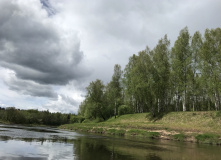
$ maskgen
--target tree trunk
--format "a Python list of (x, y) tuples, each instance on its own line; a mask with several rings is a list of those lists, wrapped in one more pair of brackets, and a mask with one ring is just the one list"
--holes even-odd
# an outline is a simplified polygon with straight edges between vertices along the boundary
[(116, 108), (116, 99), (115, 102), (115, 107), (114, 112), (115, 118), (116, 120), (116, 111), (117, 113)]
[(215, 105), (216, 111), (219, 110), (219, 103), (217, 93), (215, 93), (215, 98), (214, 96), (215, 100)]
[(183, 111), (186, 111), (186, 91), (184, 91), (183, 100)]
[(154, 107), (151, 99), (150, 101), (150, 105), (152, 109), (152, 117), (155, 117), (155, 114)]
[(178, 93), (176, 93), (176, 111), (179, 111), (179, 105), (180, 95), (179, 97)]
[(199, 105), (198, 102), (198, 97), (196, 95), (195, 107), (196, 112), (198, 110), (197, 107)]

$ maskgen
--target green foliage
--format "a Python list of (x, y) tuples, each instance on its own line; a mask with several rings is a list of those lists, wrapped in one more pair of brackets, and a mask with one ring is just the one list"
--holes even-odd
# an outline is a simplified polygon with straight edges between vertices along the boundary
[(83, 116), (77, 115), (71, 115), (70, 119), (70, 123), (82, 123), (85, 119)]
[(202, 143), (217, 144), (215, 143), (219, 142), (219, 136), (214, 134), (204, 133), (206, 134), (199, 134), (195, 136), (195, 137), (197, 141), (197, 142)]
[(81, 104), (79, 108), (79, 115), (80, 115), (87, 119), (95, 119), (100, 118), (105, 120), (113, 116), (131, 113), (139, 113), (150, 112), (152, 120), (156, 120), (163, 117), (167, 113), (171, 111), (196, 111), (217, 110), (221, 110), (221, 79), (220, 75), (221, 71), (221, 28), (211, 29), (206, 29), (203, 37), (197, 30), (192, 37), (190, 34), (187, 27), (184, 27), (180, 32), (173, 46), (171, 46), (166, 34), (151, 51), (149, 47), (131, 56), (123, 72), (120, 65), (116, 64), (114, 67), (114, 72), (111, 81), (105, 86), (101, 80), (92, 81), (87, 88), (87, 94), (85, 99)]
[(183, 140), (187, 137), (183, 134), (182, 133), (178, 134), (173, 135), (173, 138), (176, 140), (181, 141), (185, 141)]
[(132, 112), (130, 107), (126, 105), (121, 105), (118, 109), (118, 113), (119, 117), (121, 115), (127, 114), (131, 114)]
[(216, 117), (221, 117), (221, 111), (217, 111), (216, 113)]
[(146, 50), (139, 52), (138, 56), (134, 55), (129, 59), (129, 62), (125, 69), (124, 80), (124, 84), (126, 89), (125, 93), (126, 102), (132, 109), (134, 113), (140, 113), (154, 110), (154, 99), (156, 88), (156, 82), (155, 84), (157, 77), (156, 70), (153, 65), (153, 63), (151, 59), (151, 53), (149, 49), (147, 48)]
[(101, 118), (104, 120), (110, 117), (109, 112), (110, 114), (110, 110), (106, 107), (106, 98), (104, 92), (105, 87), (102, 81), (101, 80), (97, 80), (95, 81), (90, 83), (90, 85), (86, 88), (87, 90), (87, 94), (85, 99), (84, 102), (82, 102), (79, 108), (79, 114), (81, 114), (84, 118), (88, 119), (92, 119)]
[(7, 121), (19, 124), (22, 124), (26, 122), (26, 120), (23, 113), (13, 107), (8, 107), (7, 109), (6, 107), (5, 114), (6, 121)]
[(215, 105), (215, 109), (218, 110), (220, 109), (220, 100), (221, 82), (220, 78), (221, 68), (221, 63), (220, 59), (221, 55), (221, 37), (220, 39), (221, 32), (221, 28), (216, 28), (218, 29), (210, 29), (212, 30), (206, 29), (204, 36), (205, 40), (202, 46), (200, 54), (200, 68), (199, 66), (202, 75), (201, 77), (201, 81), (204, 85), (205, 94), (206, 94), (214, 104)]
[(126, 131), (127, 130), (122, 129), (118, 129), (115, 131), (115, 135), (125, 135)]
[(146, 136), (147, 135), (147, 131), (136, 129), (131, 129), (129, 130), (128, 130), (126, 134), (129, 135), (139, 135)]
[(160, 133), (158, 132), (148, 132), (147, 136), (148, 135), (147, 137), (151, 138), (155, 138), (159, 137)]
[(81, 123), (91, 123), (91, 120), (90, 119), (86, 119)]
[(115, 65), (114, 69), (114, 73), (112, 77), (112, 80), (106, 87), (101, 80), (97, 80), (93, 82), (91, 82), (87, 88), (87, 94), (85, 99), (80, 105), (78, 113), (87, 119), (99, 119), (99, 121), (103, 121), (115, 115), (115, 117), (119, 106), (123, 103), (121, 77), (122, 73), (120, 65)]
[(4, 110), (0, 110), (0, 120), (5, 121), (16, 124), (33, 124), (52, 125), (59, 125), (67, 123), (69, 123), (69, 118), (70, 116), (66, 114), (56, 113), (51, 113), (48, 111), (29, 110), (19, 110), (13, 107), (9, 107)]
[(103, 128), (93, 128), (92, 131), (96, 133), (103, 133), (104, 129), (103, 131)]
[(127, 130), (119, 129), (109, 129), (105, 132), (108, 134), (115, 135), (125, 135), (126, 131)]
[[(188, 88), (189, 78), (191, 74), (191, 66), (192, 60), (190, 46), (190, 37), (187, 26), (185, 28), (181, 30), (179, 35), (176, 41), (175, 42), (173, 49), (172, 47), (171, 55), (172, 65), (171, 63), (172, 69), (172, 77), (173, 75), (172, 81), (174, 89), (173, 91), (176, 96), (182, 98), (183, 111), (186, 111), (186, 106), (188, 91), (189, 91)], [(177, 111), (179, 107), (177, 103), (176, 107)], [(179, 99), (177, 98), (176, 100), (178, 104)]]
[[(105, 92), (107, 108), (110, 112), (109, 113), (110, 116), (114, 115), (116, 119), (118, 108), (123, 102), (123, 98), (122, 91), (123, 90), (121, 76), (122, 78), (122, 75), (121, 66), (117, 64), (114, 67), (114, 72), (112, 78), (112, 80), (107, 84), (106, 88), (106, 92)], [(110, 114), (111, 113), (113, 114)]]

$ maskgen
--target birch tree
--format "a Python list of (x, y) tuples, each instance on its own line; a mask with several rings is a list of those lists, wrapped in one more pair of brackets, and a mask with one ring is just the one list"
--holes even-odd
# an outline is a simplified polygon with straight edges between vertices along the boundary
[(201, 69), (203, 81), (207, 87), (207, 90), (208, 96), (215, 104), (215, 109), (218, 110), (220, 109), (220, 105), (221, 77), (221, 28), (216, 28), (218, 29), (206, 29), (205, 34), (204, 33), (205, 40), (203, 44), (200, 56), (201, 60)]
[(200, 60), (200, 53), (202, 46), (203, 42), (202, 40), (202, 36), (198, 30), (197, 32), (195, 32), (192, 38), (191, 44), (192, 62), (191, 66), (192, 70), (191, 83), (190, 88), (191, 92), (192, 106), (192, 110), (195, 111), (196, 109), (197, 100), (200, 93), (199, 88), (199, 80), (201, 73), (199, 68)]
[(154, 49), (153, 52), (153, 64), (156, 70), (158, 77), (158, 78), (156, 81), (157, 91), (156, 95), (157, 100), (158, 112), (160, 112), (161, 108), (164, 112), (165, 108), (165, 104), (166, 106), (168, 102), (167, 102), (169, 86), (170, 67), (169, 58), (170, 52), (169, 48), (170, 42), (167, 38), (167, 35), (165, 35), (163, 39), (159, 40), (158, 44), (157, 45)]
[(186, 100), (188, 80), (188, 73), (190, 69), (191, 65), (191, 61), (190, 42), (190, 37), (187, 26), (185, 28), (181, 30), (177, 40), (176, 40), (173, 48), (172, 49), (171, 55), (172, 61), (172, 70), (174, 78), (175, 78), (174, 83), (176, 99), (176, 103), (177, 105), (179, 101), (179, 97), (182, 97), (182, 101), (183, 111), (186, 111)]

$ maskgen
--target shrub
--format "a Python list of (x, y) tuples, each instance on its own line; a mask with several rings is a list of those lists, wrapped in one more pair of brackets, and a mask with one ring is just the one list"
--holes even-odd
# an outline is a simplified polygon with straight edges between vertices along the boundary
[(103, 133), (103, 128), (93, 128), (93, 131), (96, 133)]
[(70, 123), (81, 123), (86, 119), (84, 117), (76, 115), (72, 115), (70, 119)]
[(221, 111), (217, 111), (216, 113), (216, 117), (221, 117)]
[(81, 123), (90, 123), (92, 121), (90, 119), (86, 119)]
[(186, 137), (185, 135), (181, 133), (182, 134), (177, 134), (173, 135), (173, 137), (174, 139), (179, 141), (183, 141)]
[(147, 137), (151, 138), (155, 138), (159, 137), (160, 133), (158, 132), (148, 132)]
[(130, 107), (126, 105), (121, 105), (118, 109), (118, 113), (119, 117), (121, 115), (127, 114), (131, 114), (132, 113)]
[(202, 143), (210, 143), (211, 144), (220, 142), (219, 141), (219, 136), (214, 134), (204, 133), (206, 134), (199, 134), (196, 136), (195, 137), (197, 140), (197, 142)]

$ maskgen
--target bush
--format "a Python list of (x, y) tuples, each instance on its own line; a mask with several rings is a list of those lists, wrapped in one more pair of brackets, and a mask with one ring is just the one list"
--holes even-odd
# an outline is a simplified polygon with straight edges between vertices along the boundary
[(187, 137), (185, 135), (181, 133), (182, 134), (177, 134), (173, 135), (173, 138), (176, 140), (181, 141), (185, 141), (183, 140)]
[(72, 115), (70, 119), (70, 123), (81, 123), (86, 119), (84, 117), (75, 115)]
[(104, 129), (103, 131), (103, 128), (93, 128), (93, 132), (98, 133), (103, 133)]
[(221, 117), (221, 111), (217, 111), (216, 113), (216, 117)]
[(118, 109), (118, 113), (119, 117), (121, 115), (127, 114), (131, 114), (132, 113), (130, 107), (126, 105), (121, 105)]
[(215, 144), (219, 142), (219, 136), (214, 134), (204, 133), (206, 134), (199, 134), (196, 136), (195, 137), (197, 140), (197, 142), (202, 143), (206, 143)]
[(91, 120), (90, 119), (86, 119), (81, 123), (91, 123)]

